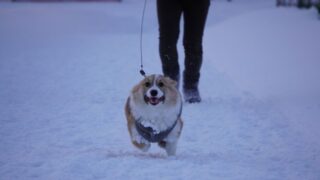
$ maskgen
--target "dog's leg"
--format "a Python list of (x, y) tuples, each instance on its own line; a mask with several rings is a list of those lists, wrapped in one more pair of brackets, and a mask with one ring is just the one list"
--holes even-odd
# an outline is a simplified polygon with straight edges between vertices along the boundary
[(161, 141), (158, 143), (160, 147), (164, 148), (166, 151), (168, 156), (174, 156), (176, 153), (176, 151), (178, 140), (180, 136), (183, 125), (183, 122), (181, 118), (179, 118), (176, 126), (164, 141)]
[(181, 118), (179, 118), (176, 126), (164, 141), (164, 143), (160, 142), (159, 141), (159, 146), (164, 148), (169, 156), (174, 156), (176, 153), (176, 151), (178, 140), (181, 134), (181, 131), (183, 127), (183, 122)]
[(150, 146), (150, 142), (149, 142), (142, 137), (138, 132), (136, 128), (134, 123), (135, 119), (132, 114), (131, 112), (130, 105), (130, 98), (128, 98), (126, 104), (125, 108), (125, 112), (128, 124), (127, 122), (127, 125), (128, 129), (131, 139), (132, 144), (141, 150), (145, 152), (149, 150)]
[(130, 132), (132, 144), (144, 152), (147, 152), (149, 149), (151, 145), (149, 144), (151, 143), (146, 140), (140, 135), (139, 134), (135, 128), (136, 127), (132, 127)]
[(176, 154), (177, 142), (177, 141), (173, 142), (166, 142), (165, 149), (167, 153), (168, 156), (174, 156)]

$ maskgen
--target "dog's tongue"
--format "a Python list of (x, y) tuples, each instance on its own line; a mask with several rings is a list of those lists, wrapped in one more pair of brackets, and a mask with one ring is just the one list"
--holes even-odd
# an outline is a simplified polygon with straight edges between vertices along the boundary
[(157, 98), (153, 97), (149, 99), (149, 102), (153, 105), (157, 105), (159, 103), (159, 99)]

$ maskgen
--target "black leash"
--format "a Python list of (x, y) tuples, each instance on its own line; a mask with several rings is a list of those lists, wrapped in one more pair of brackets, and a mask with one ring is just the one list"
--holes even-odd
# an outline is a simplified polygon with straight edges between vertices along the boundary
[(144, 70), (143, 69), (143, 42), (142, 44), (143, 40), (143, 29), (144, 19), (146, 6), (147, 4), (147, 0), (145, 0), (144, 3), (144, 5), (142, 15), (141, 21), (140, 34), (140, 74), (145, 77), (146, 77), (146, 74)]

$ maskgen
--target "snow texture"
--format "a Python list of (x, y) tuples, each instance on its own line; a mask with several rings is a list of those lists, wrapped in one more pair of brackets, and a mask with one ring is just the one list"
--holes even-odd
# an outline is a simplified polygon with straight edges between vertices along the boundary
[[(178, 144), (177, 156), (168, 158), (165, 152), (154, 144), (148, 153), (138, 151), (131, 145), (124, 114), (124, 105), (131, 88), (142, 78), (138, 73), (140, 64), (139, 49), (139, 34), (143, 1), (133, 0), (125, 0), (120, 3), (0, 3), (0, 179), (8, 180), (47, 179), (228, 179), (247, 179), (267, 180), (271, 179), (310, 180), (320, 180), (320, 59), (319, 55), (320, 39), (320, 24), (315, 9), (307, 10), (300, 10), (293, 8), (275, 8), (275, 1), (253, 0), (242, 0), (229, 2), (220, 0), (212, 1), (208, 18), (204, 42), (204, 60), (200, 85), (200, 90), (203, 101), (199, 104), (184, 104), (183, 114), (184, 128)], [(162, 73), (158, 52), (158, 32), (155, 1), (149, 1), (146, 13), (143, 40), (144, 66), (147, 74)], [(183, 50), (179, 40), (180, 64), (183, 65)]]

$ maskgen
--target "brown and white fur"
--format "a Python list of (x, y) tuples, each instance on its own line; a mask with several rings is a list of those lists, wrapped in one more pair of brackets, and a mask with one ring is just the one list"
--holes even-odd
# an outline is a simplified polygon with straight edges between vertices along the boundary
[(180, 116), (182, 105), (182, 99), (180, 94), (176, 87), (176, 82), (167, 77), (160, 75), (151, 75), (144, 78), (141, 82), (134, 86), (128, 99), (125, 106), (125, 113), (127, 120), (128, 129), (133, 145), (145, 152), (150, 148), (150, 142), (138, 133), (135, 123), (137, 120), (146, 127), (150, 127), (159, 132), (164, 131), (169, 128), (177, 121), (176, 124), (172, 130), (162, 141), (158, 142), (159, 146), (165, 149), (169, 156), (176, 154), (177, 142), (181, 133), (183, 125), (183, 122)]

